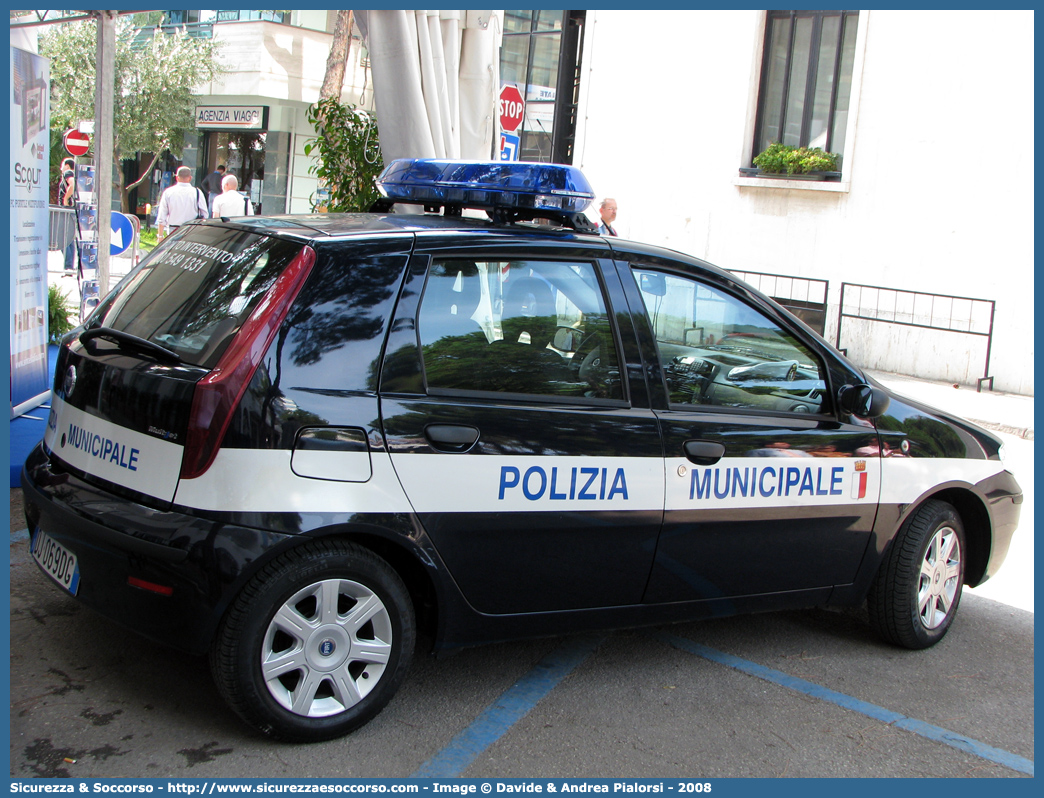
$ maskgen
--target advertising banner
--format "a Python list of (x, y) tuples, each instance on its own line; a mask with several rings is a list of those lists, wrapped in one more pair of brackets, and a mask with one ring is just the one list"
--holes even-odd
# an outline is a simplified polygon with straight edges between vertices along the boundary
[(43, 403), (47, 398), (49, 387), (47, 342), (48, 338), (47, 275), (49, 208), (49, 61), (34, 54), (11, 46), (12, 91), (10, 125), (10, 199), (10, 370), (11, 418)]

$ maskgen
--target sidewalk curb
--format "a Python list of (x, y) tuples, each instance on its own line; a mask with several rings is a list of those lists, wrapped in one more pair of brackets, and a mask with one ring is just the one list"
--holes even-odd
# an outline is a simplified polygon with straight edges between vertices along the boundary
[(1016, 427), (1003, 424), (975, 419), (967, 419), (978, 426), (994, 431), (1013, 435), (1030, 441), (1034, 440), (1034, 432), (1033, 428)]
[(1028, 396), (1004, 392), (980, 391), (973, 386), (966, 386), (880, 371), (868, 370), (868, 374), (886, 387), (901, 399), (908, 399), (963, 419), (985, 429), (1015, 436), (1028, 441), (1034, 441), (1034, 400), (1032, 395)]

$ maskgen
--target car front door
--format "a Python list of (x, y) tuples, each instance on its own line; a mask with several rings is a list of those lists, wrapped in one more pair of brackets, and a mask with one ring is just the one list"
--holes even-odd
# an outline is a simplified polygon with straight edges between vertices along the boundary
[(712, 599), (736, 599), (791, 592), (798, 603), (809, 601), (808, 591), (825, 598), (832, 586), (852, 582), (867, 546), (876, 516), (880, 483), (880, 456), (877, 433), (868, 420), (838, 417), (831, 402), (839, 380), (816, 340), (776, 308), (745, 289), (710, 273), (706, 279), (664, 271), (661, 267), (635, 263), (622, 270), (634, 306), (643, 307), (649, 325), (639, 324), (641, 337), (653, 339), (647, 350), (657, 362), (662, 400), (657, 410), (665, 448), (665, 520), (645, 601), (652, 603)]
[(664, 484), (659, 422), (650, 408), (630, 317), (613, 318), (614, 306), (625, 307), (621, 285), (604, 246), (571, 246), (496, 247), (451, 251), (441, 247), (416, 250), (389, 342), (381, 380), (382, 417), (392, 463), (420, 521), (468, 602), (481, 613), (506, 614), (640, 604), (647, 581), (662, 520)]

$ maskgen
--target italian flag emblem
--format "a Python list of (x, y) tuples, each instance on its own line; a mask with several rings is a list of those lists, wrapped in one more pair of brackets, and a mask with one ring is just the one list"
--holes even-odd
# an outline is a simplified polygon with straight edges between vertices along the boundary
[(863, 499), (866, 495), (867, 485), (866, 460), (860, 460), (855, 462), (855, 472), (852, 485), (852, 499)]

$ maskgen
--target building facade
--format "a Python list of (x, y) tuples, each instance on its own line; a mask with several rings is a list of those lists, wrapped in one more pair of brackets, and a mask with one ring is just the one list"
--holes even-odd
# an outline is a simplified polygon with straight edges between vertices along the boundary
[[(182, 163), (194, 169), (197, 185), (220, 163), (240, 179), (240, 190), (248, 193), (258, 214), (310, 213), (318, 182), (308, 171), (315, 159), (305, 155), (304, 148), (315, 132), (307, 120), (307, 108), (318, 99), (333, 35), (335, 11), (320, 10), (264, 11), (164, 11), (164, 25), (185, 25), (192, 35), (211, 37), (218, 46), (223, 71), (209, 83), (196, 87), (196, 125), (186, 136), (180, 159), (168, 158), (156, 169), (147, 189), (138, 191), (137, 204), (140, 213), (147, 201), (155, 205), (162, 190), (172, 181), (174, 169)], [(368, 92), (368, 76), (365, 49), (356, 32), (352, 37), (341, 100), (372, 111), (372, 92)], [(143, 156), (132, 169), (146, 165), (150, 159)]]
[[(809, 304), (823, 304), (824, 334), (864, 366), (968, 385), (989, 374), (995, 389), (1032, 395), (1034, 391), (1033, 258), (1033, 148), (1020, 143), (1033, 141), (1034, 18), (1032, 11), (859, 11), (814, 19), (804, 13), (743, 11), (588, 11), (584, 35), (574, 158), (599, 193), (618, 200), (617, 230), (624, 236), (677, 249), (747, 275), (769, 295), (801, 301), (800, 290), (812, 291)], [(839, 174), (828, 180), (776, 179), (750, 174), (757, 148), (781, 135), (785, 143), (831, 145), (841, 156)], [(760, 274), (799, 278), (792, 286)]]

